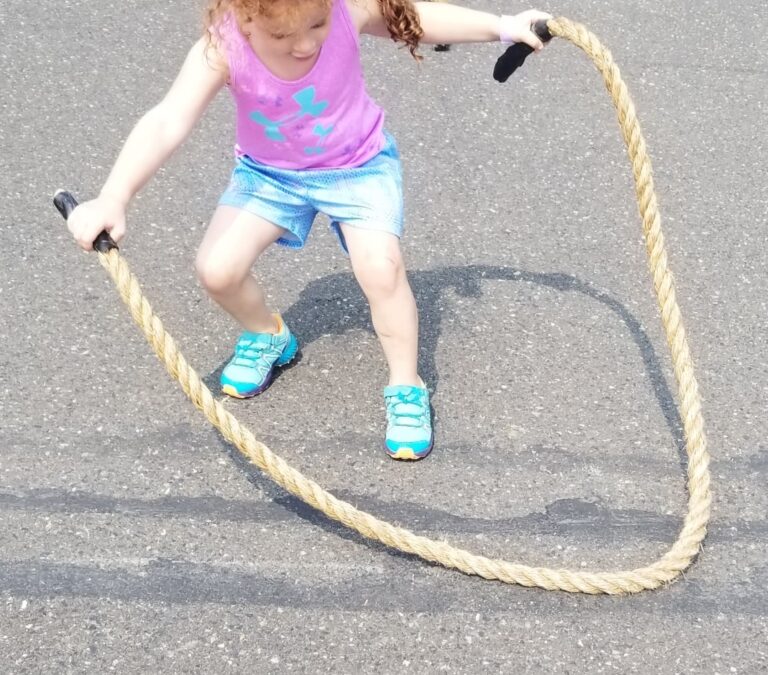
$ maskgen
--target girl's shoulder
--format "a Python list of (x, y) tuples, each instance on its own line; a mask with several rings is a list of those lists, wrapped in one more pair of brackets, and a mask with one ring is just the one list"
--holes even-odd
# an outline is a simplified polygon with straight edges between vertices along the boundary
[(217, 17), (215, 21), (207, 26), (203, 39), (205, 43), (207, 59), (213, 66), (229, 74), (230, 62), (235, 56), (243, 38), (236, 18), (233, 13), (228, 11)]
[(379, 0), (339, 0), (345, 3), (348, 12), (357, 30), (358, 34), (370, 32), (370, 26), (378, 23), (381, 18), (381, 13)]

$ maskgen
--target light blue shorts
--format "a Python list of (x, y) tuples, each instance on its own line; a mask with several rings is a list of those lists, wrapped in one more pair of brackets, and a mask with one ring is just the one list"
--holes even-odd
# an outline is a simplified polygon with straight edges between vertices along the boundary
[(303, 248), (317, 214), (322, 213), (328, 216), (343, 248), (348, 251), (339, 224), (344, 223), (354, 227), (389, 232), (401, 238), (403, 229), (402, 173), (399, 155), (394, 140), (389, 134), (385, 134), (385, 145), (377, 155), (359, 167), (338, 169), (287, 170), (270, 167), (256, 162), (247, 156), (239, 157), (229, 184), (218, 204), (239, 208), (259, 216), (287, 231), (276, 243), (293, 248)]

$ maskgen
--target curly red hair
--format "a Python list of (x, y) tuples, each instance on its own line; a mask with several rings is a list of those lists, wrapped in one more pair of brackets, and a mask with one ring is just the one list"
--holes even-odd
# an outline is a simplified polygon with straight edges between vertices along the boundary
[[(329, 9), (334, 0), (210, 0), (205, 13), (205, 22), (206, 34), (210, 41), (212, 27), (216, 26), (225, 14), (231, 11), (240, 25), (250, 22), (254, 17), (281, 18), (289, 19), (303, 9), (307, 4), (312, 3)], [(421, 58), (417, 51), (423, 32), (415, 6), (411, 0), (378, 0), (388, 31), (393, 41), (403, 43), (415, 59), (420, 60)]]

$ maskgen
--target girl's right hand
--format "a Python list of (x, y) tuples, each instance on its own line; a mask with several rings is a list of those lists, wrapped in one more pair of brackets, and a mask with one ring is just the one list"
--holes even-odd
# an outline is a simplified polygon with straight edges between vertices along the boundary
[(71, 214), (67, 221), (67, 226), (80, 247), (87, 251), (92, 250), (94, 241), (103, 230), (109, 232), (113, 240), (117, 243), (121, 240), (125, 233), (126, 227), (126, 207), (124, 203), (117, 199), (105, 195), (101, 195), (97, 198), (83, 203), (77, 206)]
[(524, 11), (516, 15), (510, 16), (503, 15), (501, 19), (500, 34), (503, 42), (514, 43), (523, 43), (527, 44), (535, 51), (540, 51), (546, 45), (538, 36), (533, 29), (534, 24), (539, 21), (552, 19), (553, 15), (533, 9)]

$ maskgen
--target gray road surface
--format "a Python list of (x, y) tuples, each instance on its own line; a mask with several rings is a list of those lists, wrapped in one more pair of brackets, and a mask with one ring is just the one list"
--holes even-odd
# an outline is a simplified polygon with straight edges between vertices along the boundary
[[(768, 554), (766, 438), (768, 250), (766, 246), (768, 70), (763, 2), (564, 1), (546, 9), (586, 23), (612, 51), (634, 97), (651, 152), (670, 257), (699, 378), (713, 461), (714, 519), (702, 554), (683, 580), (667, 589), (630, 598), (584, 597), (506, 586), (463, 576), (367, 542), (310, 510), (244, 463), (183, 397), (150, 352), (96, 260), (76, 249), (49, 201), (55, 188), (68, 187), (84, 198), (97, 192), (123, 139), (140, 114), (163, 94), (199, 28), (196, 2), (3, 0), (0, 10), (0, 184), (5, 198), (0, 220), (0, 670), (4, 673), (394, 673), (754, 673), (768, 670)], [(680, 430), (670, 364), (648, 276), (628, 164), (609, 99), (590, 63), (575, 47), (558, 40), (503, 87), (489, 77), (499, 46), (463, 46), (416, 63), (386, 42), (363, 43), (370, 90), (388, 110), (388, 127), (398, 138), (406, 172), (408, 232), (404, 247), (422, 317), (421, 371), (432, 388), (438, 446), (429, 460), (415, 465), (391, 462), (381, 452), (385, 367), (361, 295), (331, 234), (321, 222), (304, 252), (269, 251), (257, 273), (302, 342), (302, 358), (258, 401), (225, 403), (274, 451), (341, 498), (399, 524), (483, 554), (531, 564), (589, 570), (633, 568), (657, 559), (676, 538), (686, 506)], [(233, 130), (230, 100), (223, 94), (193, 136), (135, 202), (123, 251), (151, 302), (191, 362), (211, 384), (228, 357), (237, 329), (202, 293), (191, 270), (197, 244), (230, 171)], [(476, 7), (512, 12), (520, 8), (476, 1)]]

